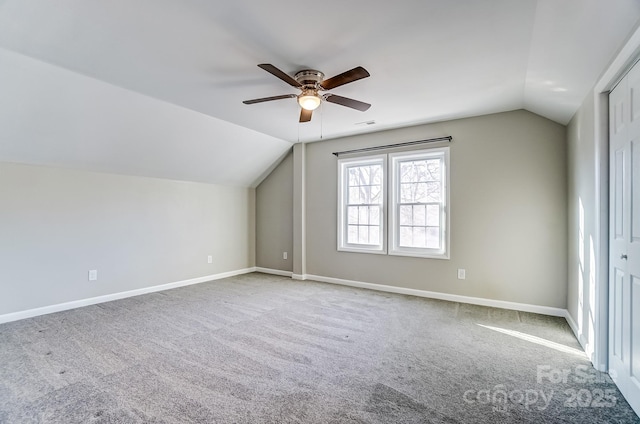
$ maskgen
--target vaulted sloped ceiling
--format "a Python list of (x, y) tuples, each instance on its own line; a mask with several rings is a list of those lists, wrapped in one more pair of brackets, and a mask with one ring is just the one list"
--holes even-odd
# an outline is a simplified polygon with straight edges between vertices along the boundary
[[(524, 108), (566, 125), (608, 63), (639, 22), (640, 4), (637, 0), (474, 0), (326, 1), (314, 4), (290, 0), (216, 2), (208, 0), (33, 0), (0, 0), (0, 161), (23, 162), (129, 174), (250, 186), (296, 141), (312, 141), (384, 129)], [(257, 67), (258, 63), (271, 63), (288, 73), (311, 67), (331, 76), (360, 65), (371, 73), (371, 77), (334, 89), (334, 93), (373, 104), (366, 113), (331, 104), (323, 104), (309, 123), (298, 124), (299, 107), (293, 98), (247, 106), (241, 100), (298, 92)]]

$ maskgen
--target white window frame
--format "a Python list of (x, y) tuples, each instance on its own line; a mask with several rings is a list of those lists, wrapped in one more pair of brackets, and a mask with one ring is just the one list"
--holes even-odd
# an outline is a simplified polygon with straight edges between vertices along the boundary
[[(450, 170), (449, 147), (440, 147), (386, 154), (354, 157), (343, 159), (338, 159), (338, 195), (337, 250), (349, 252), (382, 254), (437, 259), (450, 259)], [(442, 183), (443, 187), (442, 191), (443, 197), (440, 213), (442, 225), (440, 229), (441, 249), (428, 248), (411, 248), (399, 246), (400, 225), (398, 216), (399, 208), (398, 202), (400, 186), (399, 169), (399, 163), (405, 160), (427, 159), (439, 156), (443, 160)], [(380, 216), (380, 244), (376, 245), (350, 244), (346, 242), (348, 233), (348, 215), (347, 211), (348, 179), (347, 168), (354, 166), (364, 166), (373, 164), (382, 165), (383, 174), (382, 191), (382, 200)]]
[[(449, 147), (441, 147), (408, 152), (389, 154), (389, 159), (391, 171), (389, 179), (388, 192), (391, 197), (390, 206), (388, 212), (390, 221), (388, 234), (389, 240), (389, 255), (417, 257), (439, 259), (449, 259), (450, 228), (449, 209), (450, 190), (449, 177)], [(399, 246), (400, 227), (399, 216), (400, 183), (399, 164), (404, 161), (411, 160), (431, 159), (434, 158), (442, 158), (443, 163), (442, 176), (442, 197), (440, 215), (440, 233), (441, 249), (428, 248), (404, 247)]]
[[(339, 159), (338, 164), (338, 222), (337, 249), (341, 251), (365, 253), (383, 254), (387, 254), (387, 235), (386, 222), (387, 200), (387, 155), (372, 155), (363, 157)], [(348, 227), (348, 214), (347, 210), (348, 204), (348, 168), (358, 166), (366, 166), (369, 165), (382, 165), (383, 178), (381, 188), (382, 191), (381, 196), (382, 200), (379, 217), (380, 233), (379, 237), (380, 243), (377, 245), (370, 245), (347, 243)]]

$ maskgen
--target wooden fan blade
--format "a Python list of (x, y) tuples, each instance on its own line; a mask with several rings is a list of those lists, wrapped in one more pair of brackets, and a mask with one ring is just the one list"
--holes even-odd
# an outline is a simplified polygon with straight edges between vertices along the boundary
[(364, 68), (359, 66), (343, 73), (323, 81), (320, 85), (326, 90), (330, 90), (337, 87), (360, 79), (365, 78), (371, 76)]
[(273, 65), (269, 64), (260, 64), (257, 66), (268, 72), (287, 83), (292, 86), (298, 88), (302, 85), (292, 77), (284, 72)]
[(358, 110), (363, 112), (369, 109), (372, 105), (360, 101), (332, 94), (328, 94), (323, 97), (326, 101), (344, 106)]
[(313, 111), (302, 108), (301, 107), (301, 112), (299, 122), (301, 123), (310, 121), (312, 117), (312, 112)]
[(293, 98), (298, 97), (294, 94), (289, 94), (287, 95), (282, 95), (256, 99), (248, 100), (243, 101), (244, 104), (252, 104), (270, 101), (284, 99), (289, 98)]

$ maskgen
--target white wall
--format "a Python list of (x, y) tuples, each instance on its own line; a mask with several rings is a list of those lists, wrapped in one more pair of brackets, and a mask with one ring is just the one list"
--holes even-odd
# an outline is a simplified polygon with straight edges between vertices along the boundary
[[(0, 315), (98, 296), (116, 293), (199, 277), (254, 267), (255, 189), (79, 171), (37, 166), (0, 163)], [(98, 282), (88, 282), (89, 269), (98, 269)], [(207, 255), (213, 255), (213, 264), (207, 264)]]
[(599, 265), (598, 259), (599, 248), (596, 244), (599, 225), (596, 213), (599, 207), (599, 199), (595, 198), (598, 183), (596, 175), (595, 109), (592, 91), (570, 122), (567, 129), (568, 151), (568, 298), (567, 309), (576, 326), (577, 336), (589, 354), (593, 354), (595, 333), (596, 304), (595, 294)]
[[(255, 266), (255, 192), (250, 188), (274, 162), (290, 148), (290, 143), (177, 106), (0, 48), (0, 239), (0, 316), (22, 311), (222, 273), (238, 271)], [(88, 283), (88, 269), (98, 269), (99, 282)], [(213, 264), (207, 264), (207, 255), (213, 255)]]
[(0, 161), (58, 166), (77, 169), (248, 187), (259, 181), (263, 173), (291, 147), (290, 143), (181, 107), (171, 104), (0, 48)]

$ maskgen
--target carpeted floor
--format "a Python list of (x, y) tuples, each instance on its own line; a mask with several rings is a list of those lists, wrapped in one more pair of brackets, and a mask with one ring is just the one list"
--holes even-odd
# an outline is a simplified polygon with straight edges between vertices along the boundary
[(640, 423), (609, 377), (591, 368), (564, 319), (317, 283), (255, 273), (0, 325), (0, 423), (487, 423)]

